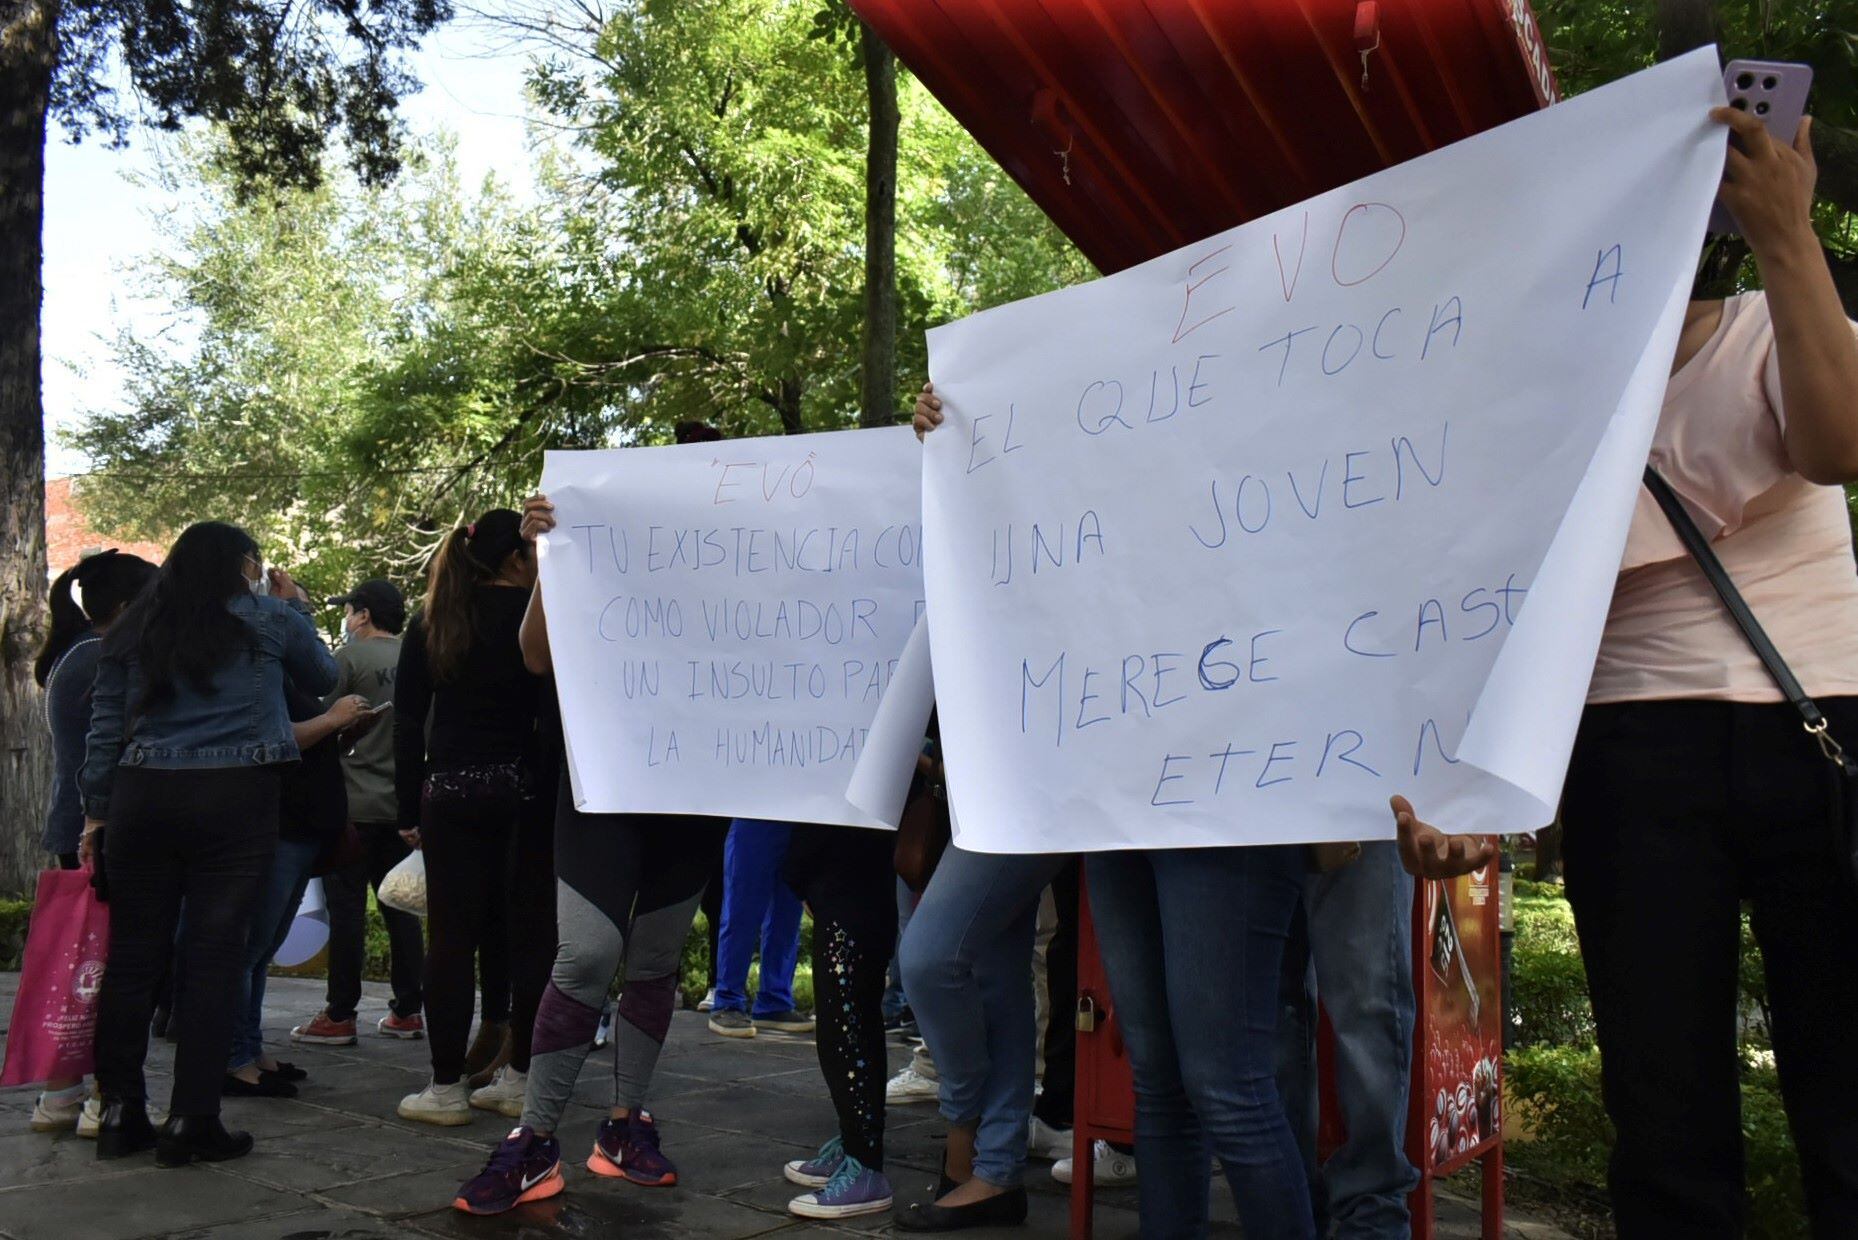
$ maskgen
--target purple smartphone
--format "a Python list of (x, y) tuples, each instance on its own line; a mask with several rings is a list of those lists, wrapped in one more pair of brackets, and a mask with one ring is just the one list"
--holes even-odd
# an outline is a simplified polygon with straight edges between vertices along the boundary
[[(1806, 64), (1737, 59), (1727, 63), (1724, 72), (1724, 85), (1730, 106), (1748, 111), (1763, 120), (1775, 140), (1791, 146), (1804, 114), (1813, 78), (1813, 68)], [(1709, 232), (1719, 234), (1737, 234), (1739, 227), (1727, 209), (1718, 200), (1710, 219)]]

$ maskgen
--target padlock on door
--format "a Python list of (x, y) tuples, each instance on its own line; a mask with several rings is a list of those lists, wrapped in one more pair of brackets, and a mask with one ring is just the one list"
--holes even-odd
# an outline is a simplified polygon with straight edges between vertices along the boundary
[(1096, 1030), (1097, 1020), (1097, 1008), (1093, 997), (1086, 994), (1079, 997), (1075, 1019), (1075, 1029), (1081, 1033), (1091, 1033)]

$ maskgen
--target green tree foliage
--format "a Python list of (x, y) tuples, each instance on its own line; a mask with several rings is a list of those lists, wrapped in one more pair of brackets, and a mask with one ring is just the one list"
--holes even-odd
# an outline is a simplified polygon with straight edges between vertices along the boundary
[[(249, 523), (278, 558), (303, 564), (331, 584), (363, 570), (411, 579), (439, 533), (488, 502), (511, 500), (536, 481), (543, 449), (667, 441), (676, 421), (701, 418), (735, 435), (849, 427), (859, 422), (865, 192), (866, 90), (854, 43), (813, 37), (818, 0), (686, 0), (628, 6), (587, 40), (584, 55), (560, 54), (537, 69), (533, 86), (556, 124), (572, 135), (539, 160), (540, 202), (521, 206), (496, 186), (463, 187), (444, 147), (414, 153), (404, 176), (384, 187), (339, 174), (313, 189), (243, 196), (216, 146), (195, 146), (168, 174), (204, 205), (140, 273), (182, 313), (172, 332), (117, 344), (131, 381), (121, 409), (94, 412), (74, 441), (99, 467), (79, 491), (85, 510), (112, 531), (160, 534), (209, 513)], [(912, 78), (903, 77), (897, 210), (898, 417), (925, 371), (924, 330), (935, 322), (1085, 278), (1090, 269), (1029, 200)]]
[(535, 211), (517, 206), (494, 182), (467, 192), (446, 145), (416, 152), (405, 174), (387, 186), (368, 187), (341, 173), (310, 189), (245, 196), (211, 144), (190, 144), (165, 175), (197, 201), (199, 210), (164, 220), (167, 249), (146, 259), (139, 273), (149, 292), (175, 308), (169, 328), (150, 339), (121, 333), (115, 349), (128, 378), (122, 409), (92, 412), (72, 442), (101, 467), (79, 490), (84, 509), (106, 529), (166, 534), (190, 520), (216, 515), (249, 525), (274, 560), (304, 567), (333, 590), (360, 571), (411, 577), (438, 532), (515, 485), (490, 466), (538, 375), (508, 368), (524, 323), (509, 302), (552, 246)]
[[(611, 283), (597, 315), (566, 324), (559, 340), (562, 356), (649, 390), (647, 420), (659, 426), (688, 416), (717, 421), (736, 434), (850, 426), (857, 410), (864, 251), (866, 88), (855, 51), (843, 40), (818, 37), (818, 0), (635, 0), (604, 28), (590, 58), (555, 57), (537, 77), (538, 94), (595, 157), (595, 173), (556, 185), (582, 266), (602, 264)], [(1006, 300), (1052, 287), (1086, 270), (1046, 220), (919, 86), (907, 78), (899, 87), (901, 127), (897, 191), (898, 409), (924, 368), (923, 328), (977, 305), (958, 265), (975, 261), (967, 229), (999, 237), (1024, 236), (1022, 257), (989, 291)], [(993, 198), (991, 218), (974, 219), (968, 207), (973, 198)]]

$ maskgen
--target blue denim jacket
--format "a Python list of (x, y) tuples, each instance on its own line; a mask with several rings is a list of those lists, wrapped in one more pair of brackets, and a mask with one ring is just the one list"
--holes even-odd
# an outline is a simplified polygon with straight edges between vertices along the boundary
[(127, 709), (142, 693), (142, 679), (134, 657), (105, 653), (98, 663), (85, 762), (79, 778), (86, 816), (106, 820), (116, 770), (121, 766), (172, 769), (230, 768), (288, 762), (300, 757), (286, 709), (283, 678), (287, 675), (306, 692), (321, 696), (337, 683), (335, 660), (311, 624), (305, 603), (241, 594), (227, 604), (252, 630), (253, 641), (214, 672), (208, 693), (182, 680), (168, 698), (141, 716), (125, 721)]

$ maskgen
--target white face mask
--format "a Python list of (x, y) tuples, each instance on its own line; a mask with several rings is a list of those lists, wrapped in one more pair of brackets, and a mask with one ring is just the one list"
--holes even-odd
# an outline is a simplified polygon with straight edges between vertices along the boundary
[(270, 592), (269, 574), (262, 570), (258, 578), (247, 580), (248, 588), (253, 596), (258, 597), (268, 596)]

